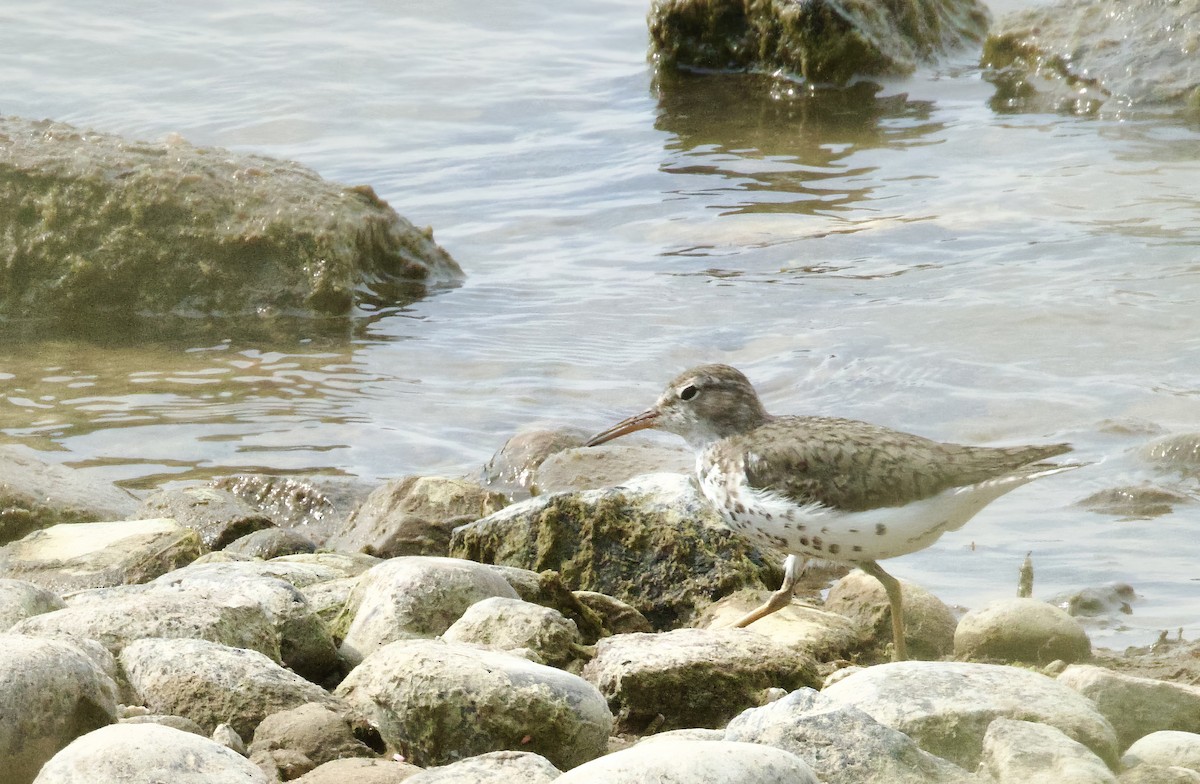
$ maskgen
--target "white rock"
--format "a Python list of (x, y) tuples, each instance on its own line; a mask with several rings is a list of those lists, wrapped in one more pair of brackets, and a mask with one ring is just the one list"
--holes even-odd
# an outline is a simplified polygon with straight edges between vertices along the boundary
[(407, 556), (384, 561), (362, 574), (344, 610), (352, 616), (341, 647), (341, 655), (353, 665), (383, 646), (396, 640), (431, 637), (442, 634), (475, 602), (494, 596), (517, 599), (517, 593), (497, 571), (487, 565), (455, 558)]
[(173, 784), (269, 784), (266, 775), (255, 765), (235, 752), (207, 738), (157, 724), (118, 724), (99, 729), (82, 736), (54, 755), (37, 776), (33, 784), (131, 784), (135, 782), (169, 782)]
[(1090, 699), (1113, 726), (1117, 733), (1119, 748), (1126, 748), (1140, 737), (1159, 730), (1176, 730), (1189, 733), (1200, 732), (1200, 687), (1127, 675), (1093, 665), (1072, 665), (1058, 676), (1058, 681)]
[(560, 768), (570, 768), (604, 753), (612, 726), (612, 716), (602, 695), (590, 684), (577, 676), (511, 655), (438, 640), (400, 640), (377, 650), (350, 673), (335, 692), (379, 728), (382, 739), (417, 765), (436, 765), (450, 763), (459, 757), (500, 750), (518, 750), (539, 753)]
[(882, 723), (908, 734), (925, 750), (972, 770), (978, 761), (987, 727), (996, 717), (1021, 718), (1055, 726), (1096, 753), (1109, 765), (1116, 764), (1117, 746), (1115, 730), (1089, 700), (1047, 676), (1017, 667), (957, 662), (924, 662), (910, 661), (879, 665), (859, 670), (826, 687), (823, 693), (842, 704), (857, 706)]
[(811, 769), (798, 756), (776, 748), (759, 744), (724, 741), (680, 740), (636, 745), (574, 768), (555, 780), (555, 784), (717, 784), (820, 784)]
[(56, 752), (78, 736), (118, 720), (116, 684), (88, 653), (72, 642), (0, 633), (0, 779), (9, 784), (27, 784)]
[(1122, 766), (1130, 768), (1145, 764), (1169, 767), (1181, 767), (1200, 772), (1200, 734), (1177, 731), (1156, 731), (1142, 737), (1127, 749), (1121, 760)]
[(1098, 756), (1086, 747), (1068, 737), (1059, 729), (1043, 724), (997, 717), (989, 726), (985, 735), (979, 769), (986, 772), (999, 784), (1116, 784), (1116, 777)]
[(528, 752), (512, 751), (496, 751), (475, 756), (446, 765), (430, 768), (405, 780), (406, 784), (516, 784), (549, 784), (561, 775), (561, 771), (540, 755)]

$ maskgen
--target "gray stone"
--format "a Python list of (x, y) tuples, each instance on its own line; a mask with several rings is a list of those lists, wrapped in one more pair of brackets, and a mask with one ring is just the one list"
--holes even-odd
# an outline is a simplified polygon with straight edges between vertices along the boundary
[(0, 769), (6, 784), (29, 784), (47, 760), (78, 736), (117, 721), (117, 685), (86, 651), (68, 641), (41, 639), (14, 634), (0, 634)]
[(214, 479), (209, 485), (233, 494), (274, 521), (276, 525), (298, 531), (320, 545), (325, 543), (335, 526), (340, 525), (348, 514), (374, 489), (360, 480), (347, 477), (294, 477), (258, 474), (240, 474)]
[(267, 560), (286, 555), (314, 552), (318, 547), (312, 540), (298, 532), (287, 529), (272, 527), (253, 532), (237, 539), (224, 548), (226, 552), (248, 555), (252, 557)]
[(603, 627), (613, 634), (652, 632), (653, 628), (648, 620), (635, 608), (617, 598), (591, 591), (573, 591), (580, 603), (600, 616)]
[(1200, 772), (1200, 734), (1180, 731), (1160, 730), (1145, 735), (1132, 744), (1125, 752), (1121, 760), (1122, 767), (1131, 768), (1142, 765), (1155, 765), (1165, 767), (1179, 767)]
[(0, 578), (0, 632), (5, 631), (18, 622), (28, 617), (64, 608), (66, 604), (57, 594), (28, 581)]
[(93, 480), (86, 473), (40, 460), (29, 450), (14, 446), (2, 445), (0, 449), (0, 545), (17, 540), (32, 531), (58, 524), (123, 519), (133, 513), (139, 503), (132, 494), (111, 484)]
[(1188, 496), (1173, 490), (1147, 484), (1133, 486), (1123, 486), (1108, 488), (1096, 492), (1077, 502), (1076, 505), (1097, 513), (1118, 516), (1125, 520), (1148, 519), (1172, 513), (1177, 505), (1189, 505), (1193, 500)]
[(586, 434), (576, 431), (539, 429), (522, 432), (513, 436), (490, 458), (481, 471), (481, 482), (484, 486), (510, 495), (526, 497), (532, 493), (541, 492), (534, 489), (534, 476), (537, 469), (547, 458), (560, 451), (581, 446), (587, 438)]
[(695, 454), (685, 446), (650, 443), (608, 444), (599, 448), (566, 448), (546, 457), (531, 478), (532, 488), (539, 494), (598, 489), (622, 484), (640, 475), (656, 473), (673, 473), (690, 476), (695, 471)]
[(816, 776), (800, 758), (783, 750), (764, 745), (723, 741), (686, 741), (682, 740), (635, 745), (580, 766), (555, 779), (556, 784), (702, 784), (820, 784)]
[(1118, 777), (1118, 784), (1200, 784), (1200, 772), (1190, 769), (1173, 766), (1165, 766), (1142, 764), (1122, 772)]
[(268, 784), (268, 779), (258, 767), (228, 748), (207, 738), (157, 724), (123, 724), (98, 729), (77, 739), (49, 760), (34, 780), (35, 784), (130, 784), (134, 782), (168, 782), (181, 784)]
[(910, 735), (924, 750), (972, 770), (978, 762), (987, 726), (998, 716), (1035, 721), (1057, 727), (1071, 738), (1084, 744), (1112, 767), (1117, 759), (1117, 733), (1089, 700), (1047, 676), (1016, 667), (973, 663), (908, 661), (884, 664), (858, 670), (826, 687), (822, 693), (835, 701), (860, 708), (882, 723)]
[(661, 67), (771, 71), (784, 70), (813, 83), (845, 84), (855, 76), (908, 75), (920, 63), (957, 48), (974, 45), (983, 40), (989, 19), (986, 6), (972, 0), (930, 0), (914, 3), (888, 2), (771, 0), (749, 4), (727, 0), (654, 0), (649, 19), (652, 52)]
[(1068, 737), (1059, 729), (1043, 724), (997, 717), (989, 726), (984, 738), (980, 766), (997, 784), (1116, 784), (1116, 777), (1100, 758), (1083, 745)]
[(234, 647), (256, 650), (275, 660), (279, 660), (279, 637), (270, 617), (261, 606), (244, 604), (227, 604), (200, 596), (139, 590), (108, 594), (102, 601), (70, 606), (64, 609), (27, 618), (14, 626), (11, 632), (46, 637), (65, 636), (96, 640), (115, 655), (133, 640), (153, 637), (205, 639)]
[(517, 751), (497, 751), (478, 755), (443, 766), (429, 768), (407, 780), (408, 784), (511, 784), (515, 782), (522, 784), (549, 784), (561, 775), (561, 771), (539, 754)]
[(19, 540), (0, 547), (0, 576), (30, 581), (59, 593), (127, 584), (143, 583), (192, 561), (201, 554), (199, 536), (168, 518), (124, 521), (60, 524), (36, 531)]
[(1034, 599), (1013, 597), (994, 601), (979, 610), (969, 612), (960, 619), (954, 635), (954, 653), (957, 658), (991, 658), (1040, 664), (1058, 660), (1070, 663), (1089, 657), (1091, 652), (1090, 640), (1082, 626), (1062, 609)]
[(136, 724), (158, 724), (179, 730), (207, 737), (205, 730), (194, 721), (185, 717), (168, 714), (161, 714), (145, 713), (121, 718), (119, 723)]
[[(1024, 8), (1001, 19), (986, 40), (983, 57), (988, 77), (998, 88), (992, 105), (1007, 110), (1041, 111), (1057, 110), (1083, 114), (1097, 113), (1107, 102), (1125, 112), (1131, 107), (1162, 106), (1200, 108), (1200, 79), (1195, 70), (1192, 43), (1199, 32), (1200, 0), (1164, 3), (1117, 0), (1067, 0)], [(1178, 453), (1196, 455), (1191, 449), (1198, 437), (1193, 433), (1174, 437), (1176, 463), (1187, 463)], [(1167, 441), (1158, 453), (1167, 461), (1172, 451)]]
[(380, 647), (395, 640), (439, 636), (475, 602), (493, 596), (518, 599), (516, 592), (502, 576), (486, 565), (460, 559), (417, 556), (405, 556), (385, 561), (364, 573), (353, 591), (337, 624), (345, 631), (340, 653), (349, 663), (355, 664)]
[[(861, 625), (846, 616), (794, 602), (790, 605), (753, 623), (750, 630), (783, 644), (808, 651), (816, 660), (827, 661), (846, 657), (863, 645), (868, 633)], [(742, 617), (766, 600), (766, 592), (742, 591), (723, 598), (705, 610), (696, 623), (697, 627), (714, 629), (731, 627)]]
[(818, 684), (813, 658), (801, 649), (794, 649), (747, 630), (737, 629), (714, 630), (681, 629), (665, 633), (616, 635), (598, 641), (595, 658), (584, 667), (584, 676), (598, 687), (617, 713), (619, 729), (642, 734), (652, 722), (661, 730), (689, 727), (719, 728), (740, 711), (761, 703), (763, 690), (778, 686), (788, 690)]
[[(376, 752), (356, 735), (356, 729), (344, 714), (321, 702), (315, 702), (276, 712), (265, 717), (256, 727), (250, 749), (252, 757), (259, 760), (284, 750), (302, 755), (310, 762), (309, 769), (336, 759), (351, 757), (374, 757)], [(358, 726), (358, 733), (367, 734), (366, 726)]]
[(0, 270), (0, 312), (11, 318), (67, 313), (75, 322), (114, 314), (206, 314), (233, 315), (280, 312), (347, 316), (356, 303), (383, 299), (393, 306), (423, 296), (427, 287), (462, 280), (461, 268), (424, 232), (399, 216), (367, 186), (347, 187), (326, 181), (300, 164), (216, 149), (198, 148), (181, 141), (145, 144), (48, 121), (35, 122), (0, 117), (0, 201), (10, 205), (0, 226), (0, 257), (13, 260)]
[(146, 518), (171, 518), (183, 526), (196, 531), (206, 550), (220, 550), (240, 537), (258, 530), (274, 527), (274, 522), (267, 516), (232, 493), (208, 486), (161, 490), (142, 501), (137, 517)]
[(211, 734), (220, 723), (229, 723), (239, 735), (249, 738), (266, 715), (313, 702), (334, 706), (340, 705), (327, 692), (256, 651), (234, 648), (198, 639), (140, 639), (127, 644), (118, 657), (127, 681), (138, 699), (152, 711), (180, 715), (191, 719)]
[(854, 707), (840, 704), (811, 689), (800, 689), (770, 704), (745, 711), (730, 721), (725, 730), (725, 740), (767, 744), (793, 753), (805, 761), (824, 784), (858, 784), (863, 781), (893, 784), (961, 784), (969, 780), (968, 773), (954, 764), (921, 750), (908, 735), (879, 723), (868, 714)]
[(511, 655), (435, 640), (398, 640), (375, 651), (350, 673), (335, 692), (379, 728), (382, 739), (417, 765), (447, 764), (459, 757), (500, 750), (530, 751), (543, 755), (559, 768), (569, 768), (605, 753), (613, 718), (602, 695), (590, 684), (577, 676)]
[[(949, 654), (953, 650), (956, 621), (953, 613), (942, 601), (919, 585), (901, 579), (905, 636), (910, 658), (936, 659)], [(858, 570), (853, 570), (830, 588), (824, 609), (850, 618), (870, 633), (881, 644), (890, 644), (893, 639), (890, 604), (883, 587), (877, 579)]]
[[(312, 553), (304, 553), (280, 556), (270, 560), (271, 568), (300, 568), (313, 570), (314, 575), (321, 574), (318, 581), (356, 577), (382, 562), (381, 559), (366, 554), (356, 553), (341, 553), (320, 551)], [(296, 580), (284, 577), (301, 589), (312, 583), (302, 583)]]
[(349, 552), (362, 552), (385, 558), (407, 555), (447, 556), (452, 528), (492, 514), (508, 504), (507, 497), (502, 493), (486, 489), (471, 480), (441, 477), (408, 476), (384, 484), (371, 493), (349, 516), (340, 530), (328, 542), (332, 549)]
[(1058, 681), (1091, 700), (1116, 730), (1119, 748), (1127, 748), (1142, 736), (1161, 730), (1176, 730), (1188, 733), (1200, 733), (1200, 687), (1184, 684), (1132, 676), (1091, 665), (1073, 665), (1058, 676)]
[(448, 641), (474, 644), (496, 650), (530, 649), (545, 664), (562, 668), (579, 657), (582, 639), (574, 622), (566, 618), (556, 610), (520, 600), (500, 597), (489, 597), (472, 605), (441, 636)]
[(780, 577), (776, 555), (765, 556), (743, 537), (727, 528), (689, 478), (679, 474), (644, 475), (617, 487), (536, 497), (454, 530), (450, 554), (481, 562), (507, 565), (535, 571), (556, 570), (571, 590), (589, 590), (613, 596), (634, 606), (658, 629), (673, 628), (685, 623), (713, 600), (744, 587), (775, 587)]
[(420, 768), (407, 762), (383, 759), (346, 758), (327, 762), (294, 780), (296, 784), (346, 784), (351, 781), (355, 784), (399, 784), (422, 772)]

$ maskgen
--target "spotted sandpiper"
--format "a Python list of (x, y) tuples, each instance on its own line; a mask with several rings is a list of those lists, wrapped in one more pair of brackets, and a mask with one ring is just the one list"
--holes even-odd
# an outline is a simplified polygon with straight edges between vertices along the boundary
[(1068, 443), (994, 448), (943, 443), (861, 421), (828, 417), (771, 415), (765, 410), (749, 380), (734, 367), (712, 363), (687, 370), (672, 380), (652, 408), (622, 421), (587, 441), (591, 447), (642, 429), (655, 428), (682, 436), (697, 452), (696, 468), (701, 491), (729, 526), (770, 549), (786, 552), (783, 585), (764, 603), (736, 623), (741, 628), (789, 604), (805, 558), (852, 564), (881, 581), (889, 599), (896, 661), (906, 658), (900, 584), (876, 562), (931, 546), (944, 532), (958, 529), (994, 499), (1034, 479), (1079, 467), (1040, 461), (1072, 450)]

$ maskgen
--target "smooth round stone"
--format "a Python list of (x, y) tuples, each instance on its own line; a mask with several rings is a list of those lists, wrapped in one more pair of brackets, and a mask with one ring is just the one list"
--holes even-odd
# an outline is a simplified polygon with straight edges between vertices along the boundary
[(1123, 766), (1132, 767), (1143, 764), (1148, 764), (1169, 767), (1180, 767), (1200, 771), (1200, 734), (1186, 732), (1165, 730), (1151, 733), (1134, 742), (1126, 751), (1121, 760)]
[(1062, 609), (1032, 598), (1009, 598), (992, 602), (980, 610), (969, 612), (960, 619), (954, 635), (954, 654), (960, 658), (984, 658), (1042, 664), (1057, 660), (1070, 663), (1089, 657), (1091, 652), (1090, 640), (1082, 626)]
[(600, 758), (569, 771), (555, 780), (555, 784), (688, 784), (819, 784), (818, 780), (806, 763), (794, 754), (767, 745), (727, 741), (679, 740), (641, 744)]

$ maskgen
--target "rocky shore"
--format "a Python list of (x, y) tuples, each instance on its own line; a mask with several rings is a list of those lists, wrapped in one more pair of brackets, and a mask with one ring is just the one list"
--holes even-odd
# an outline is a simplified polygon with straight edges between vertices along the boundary
[[(803, 600), (745, 630), (728, 627), (778, 580), (777, 561), (721, 526), (683, 473), (644, 473), (680, 456), (635, 446), (580, 450), (570, 433), (520, 436), (500, 451), (478, 479), (407, 477), (356, 495), (298, 481), (246, 476), (138, 499), (97, 490), (90, 508), (85, 484), (24, 454), (0, 479), (9, 499), (37, 498), (0, 549), (0, 759), (7, 782), (366, 782), (645, 782), (1200, 782), (1200, 645), (1178, 641), (1135, 655), (1093, 651), (1083, 625), (1059, 606), (1027, 598), (1003, 599), (960, 617), (918, 585), (904, 583), (909, 649), (922, 660), (890, 663), (888, 601), (873, 577), (819, 572)], [(823, 602), (818, 589), (837, 578)]]

